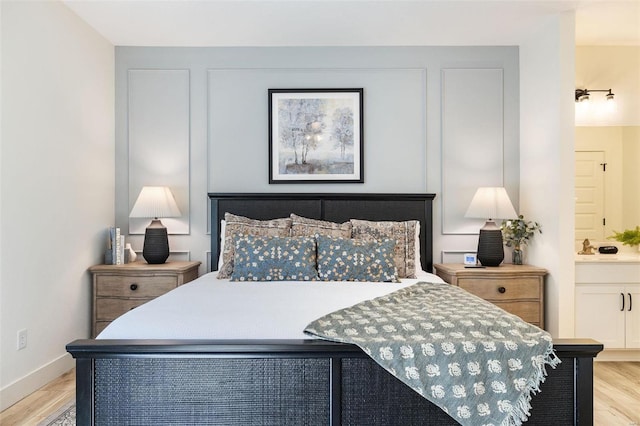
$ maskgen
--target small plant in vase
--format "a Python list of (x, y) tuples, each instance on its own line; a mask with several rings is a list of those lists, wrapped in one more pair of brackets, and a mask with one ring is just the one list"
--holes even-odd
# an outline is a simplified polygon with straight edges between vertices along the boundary
[(523, 248), (533, 237), (536, 232), (542, 233), (540, 224), (532, 221), (526, 221), (522, 215), (519, 215), (517, 219), (504, 220), (501, 225), (501, 229), (503, 234), (503, 239), (507, 247), (513, 247), (513, 254), (512, 263), (519, 265), (523, 264)]

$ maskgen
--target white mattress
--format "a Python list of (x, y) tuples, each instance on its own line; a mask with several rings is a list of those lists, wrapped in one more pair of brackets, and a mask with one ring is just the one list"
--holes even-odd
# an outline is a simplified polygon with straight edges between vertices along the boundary
[(324, 282), (262, 282), (248, 283), (217, 279), (215, 271), (201, 277), (122, 315), (110, 324), (97, 338), (102, 339), (310, 339), (302, 330), (312, 321), (326, 314), (355, 304), (362, 301), (384, 295), (420, 281), (443, 282), (438, 276), (424, 272), (415, 279), (402, 279), (402, 283)]

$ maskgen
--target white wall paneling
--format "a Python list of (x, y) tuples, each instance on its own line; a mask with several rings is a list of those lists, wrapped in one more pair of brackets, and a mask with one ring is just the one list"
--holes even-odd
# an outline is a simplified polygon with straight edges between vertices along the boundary
[(442, 74), (442, 168), (443, 172), (442, 183), (443, 233), (459, 234), (477, 233), (485, 220), (465, 219), (464, 215), (477, 188), (481, 186), (504, 186), (504, 108), (503, 69), (443, 69)]
[(174, 251), (172, 250), (167, 261), (169, 262), (176, 261), (190, 261), (191, 259), (191, 251), (177, 250)]
[[(426, 109), (426, 69), (217, 69), (208, 71), (209, 109), (209, 187), (210, 191), (253, 192), (283, 191), (288, 189), (320, 192), (342, 190), (350, 192), (394, 192), (400, 188), (420, 190), (426, 180), (425, 173)], [(268, 92), (269, 88), (364, 88), (364, 184), (318, 184), (268, 185)]]
[[(137, 117), (128, 112), (130, 100), (129, 77), (133, 73), (164, 76), (172, 71), (189, 74), (189, 86), (172, 97), (173, 102), (189, 103), (190, 144), (189, 177), (189, 235), (170, 235), (171, 251), (190, 250), (193, 259), (203, 262), (200, 272), (208, 271), (217, 260), (209, 258), (209, 220), (207, 192), (432, 192), (437, 194), (434, 210), (434, 229), (441, 229), (442, 172), (441, 93), (442, 69), (476, 69), (503, 70), (504, 130), (504, 153), (515, 157), (504, 169), (505, 182), (517, 193), (518, 183), (517, 145), (519, 140), (518, 47), (374, 47), (179, 48), (116, 47), (116, 225), (125, 228), (129, 222), (128, 213), (135, 196), (127, 175), (132, 168), (128, 145), (130, 127), (136, 126)], [(268, 88), (333, 88), (364, 88), (364, 184), (268, 184)], [(433, 250), (464, 250), (477, 245), (477, 235), (451, 235), (435, 232)], [(161, 110), (162, 120), (175, 121), (174, 107)], [(128, 235), (135, 249), (142, 247), (142, 235)], [(184, 81), (172, 75), (169, 81)], [(188, 110), (185, 105), (178, 113)]]
[[(191, 261), (191, 252), (182, 250), (171, 250), (167, 262), (178, 261)], [(134, 250), (137, 256), (136, 261), (143, 259), (143, 254), (142, 250)]]
[(211, 251), (209, 250), (207, 250), (204, 254), (205, 263), (206, 271), (211, 271), (212, 265), (212, 258)]
[[(179, 69), (129, 69), (128, 74), (128, 103), (129, 191), (129, 212), (133, 206), (142, 187), (147, 186), (169, 186), (183, 215), (179, 218), (165, 218), (161, 220), (170, 234), (189, 234), (189, 203), (190, 93), (190, 79), (189, 70)], [(143, 234), (150, 221), (149, 219), (129, 218), (129, 234)]]
[(441, 252), (441, 256), (440, 263), (464, 263), (464, 255), (467, 253), (477, 253), (475, 248), (472, 250), (444, 250)]

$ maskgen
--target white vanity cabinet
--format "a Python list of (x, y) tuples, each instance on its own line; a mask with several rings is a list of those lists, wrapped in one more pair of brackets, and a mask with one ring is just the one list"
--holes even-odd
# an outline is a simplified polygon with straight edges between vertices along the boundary
[(594, 338), (603, 343), (606, 349), (640, 349), (640, 262), (589, 261), (591, 262), (576, 262), (575, 312), (576, 316), (575, 336)]

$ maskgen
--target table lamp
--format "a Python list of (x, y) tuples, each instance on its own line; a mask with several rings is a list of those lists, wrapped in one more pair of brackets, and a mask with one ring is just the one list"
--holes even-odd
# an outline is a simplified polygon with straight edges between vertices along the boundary
[(504, 187), (479, 187), (476, 192), (465, 215), (468, 218), (481, 218), (487, 220), (484, 226), (480, 229), (478, 242), (477, 257), (482, 266), (499, 266), (504, 258), (502, 231), (493, 220), (498, 218), (503, 219), (516, 218), (517, 215)]
[(142, 189), (134, 205), (129, 216), (133, 218), (153, 218), (151, 222), (145, 231), (145, 236), (143, 250), (143, 258), (150, 264), (161, 264), (165, 262), (169, 255), (169, 249), (167, 229), (158, 218), (180, 217), (181, 213), (169, 188), (161, 186), (145, 186)]

